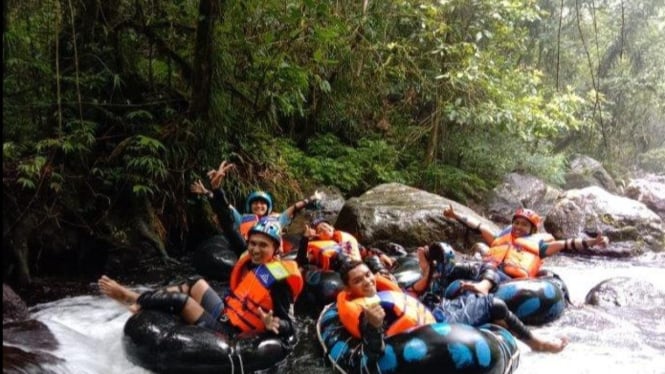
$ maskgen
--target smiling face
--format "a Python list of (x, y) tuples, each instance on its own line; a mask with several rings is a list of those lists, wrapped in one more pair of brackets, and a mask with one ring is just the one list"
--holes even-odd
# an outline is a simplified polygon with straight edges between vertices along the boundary
[(512, 223), (512, 228), (511, 232), (513, 237), (521, 237), (526, 236), (531, 234), (533, 226), (526, 218), (520, 217), (515, 217)]
[(256, 199), (251, 203), (250, 208), (252, 213), (261, 217), (267, 214), (268, 210), (268, 205), (266, 201), (262, 199)]
[(346, 285), (346, 290), (353, 298), (364, 297), (369, 297), (373, 296), (377, 293), (375, 276), (365, 264), (360, 264), (348, 272), (348, 280)]
[(271, 261), (276, 251), (276, 243), (267, 235), (260, 233), (252, 233), (249, 237), (247, 251), (253, 264), (264, 264)]

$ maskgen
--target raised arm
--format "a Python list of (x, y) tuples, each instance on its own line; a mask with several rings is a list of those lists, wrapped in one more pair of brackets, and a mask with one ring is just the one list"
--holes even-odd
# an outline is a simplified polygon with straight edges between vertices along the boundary
[(287, 221), (285, 222), (281, 222), (283, 227), (289, 224), (291, 221), (300, 210), (307, 208), (314, 208), (321, 199), (322, 195), (320, 191), (315, 191), (314, 194), (309, 197), (299, 201), (290, 206), (281, 214), (280, 221)]
[(609, 243), (609, 238), (599, 233), (595, 238), (580, 238), (560, 240), (549, 242), (542, 242), (540, 248), (540, 256), (544, 258), (545, 257), (551, 256), (563, 250), (582, 251), (590, 250), (594, 247), (598, 247), (602, 248), (607, 246)]
[(211, 205), (219, 220), (220, 225), (232, 249), (239, 255), (246, 249), (246, 242), (237, 229), (240, 222), (237, 211), (231, 206), (226, 197), (224, 192), (221, 187), (223, 180), (226, 175), (236, 165), (223, 160), (217, 170), (211, 170), (207, 173), (212, 190), (211, 196), (210, 192), (205, 193), (211, 197)]
[(495, 237), (495, 233), (490, 230), (491, 229), (477, 220), (475, 218), (460, 214), (453, 209), (452, 205), (448, 205), (450, 206), (443, 211), (443, 216), (447, 218), (456, 220), (470, 228), (474, 229), (479, 231), (485, 242), (489, 245), (494, 241)]

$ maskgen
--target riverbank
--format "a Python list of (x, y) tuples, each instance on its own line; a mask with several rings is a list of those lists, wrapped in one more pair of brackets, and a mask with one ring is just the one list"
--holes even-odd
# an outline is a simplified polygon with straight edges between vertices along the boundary
[[(165, 261), (160, 257), (156, 255), (139, 258), (134, 261), (126, 263), (122, 268), (115, 266), (109, 266), (105, 273), (123, 283), (130, 285), (165, 285), (176, 280), (188, 277), (196, 273), (190, 256), (184, 256), (175, 260), (179, 262)], [(70, 297), (99, 294), (97, 279), (103, 274), (90, 274), (86, 275), (51, 275), (32, 278), (32, 284), (24, 286), (19, 285), (11, 287), (20, 296), (29, 307), (37, 304), (46, 303)]]

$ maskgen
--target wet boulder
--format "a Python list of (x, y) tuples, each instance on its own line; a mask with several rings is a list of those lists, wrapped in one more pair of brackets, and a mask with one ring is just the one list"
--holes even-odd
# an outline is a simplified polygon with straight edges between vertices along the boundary
[(594, 248), (590, 253), (619, 257), (640, 254), (646, 250), (661, 251), (665, 240), (665, 231), (661, 218), (642, 203), (628, 198), (612, 194), (596, 186), (580, 189), (575, 189), (564, 192), (559, 198), (548, 214), (545, 221), (545, 229), (558, 239), (581, 237), (588, 235), (593, 235), (599, 231), (608, 236), (612, 242), (606, 249)]
[(566, 173), (564, 189), (577, 189), (592, 186), (598, 186), (613, 193), (617, 193), (617, 188), (616, 183), (600, 162), (588, 156), (578, 154), (573, 157), (569, 164), (571, 169)]
[(334, 223), (340, 211), (344, 205), (346, 200), (339, 189), (332, 187), (322, 187), (317, 189), (321, 194), (321, 199), (318, 203), (316, 209), (308, 209), (305, 214), (297, 214), (290, 225), (286, 228), (289, 235), (299, 235), (303, 233), (304, 225), (306, 224), (310, 224), (313, 219), (319, 218), (323, 218), (329, 222)]
[(626, 187), (624, 192), (625, 196), (643, 203), (649, 208), (665, 220), (665, 176), (661, 175), (648, 174), (638, 178), (631, 179)]
[(617, 277), (604, 280), (592, 288), (587, 294), (585, 300), (585, 304), (606, 308), (612, 308), (619, 307), (657, 309), (661, 310), (665, 309), (665, 291), (657, 287), (652, 283), (627, 277)]
[(50, 372), (48, 367), (63, 361), (53, 354), (58, 345), (56, 338), (46, 325), (39, 321), (32, 319), (25, 319), (25, 320), (3, 323), (3, 372), (30, 373), (37, 373)]
[(529, 208), (534, 210), (544, 217), (549, 211), (562, 191), (560, 189), (548, 185), (540, 179), (533, 176), (516, 173), (510, 173), (505, 176), (502, 182), (491, 191), (489, 195), (487, 206), (488, 217), (495, 222), (505, 224), (510, 224), (512, 216), (516, 208), (521, 207)]
[[(612, 315), (621, 316), (620, 320), (634, 325), (649, 334), (654, 332), (653, 321), (662, 320), (662, 312), (665, 308), (665, 290), (648, 281), (635, 279), (627, 277), (616, 277), (602, 281), (587, 293), (585, 303), (596, 308), (600, 308)], [(657, 343), (658, 339), (654, 339), (651, 343)]]
[(10, 322), (27, 320), (29, 318), (29, 314), (27, 306), (23, 300), (14, 292), (12, 288), (7, 285), (3, 283), (3, 324)]
[(437, 241), (446, 241), (450, 243), (457, 249), (469, 248), (473, 242), (482, 241), (480, 235), (474, 230), (470, 230), (459, 223), (447, 220), (443, 216), (443, 210), (450, 205), (458, 212), (474, 218), (494, 230), (498, 230), (497, 226), (492, 222), (480, 216), (468, 207), (435, 194), (397, 183), (390, 183), (377, 186), (369, 190), (362, 195), (347, 200), (336, 220), (335, 227), (352, 234), (363, 244), (373, 243), (384, 240), (398, 243), (406, 247), (413, 247)]

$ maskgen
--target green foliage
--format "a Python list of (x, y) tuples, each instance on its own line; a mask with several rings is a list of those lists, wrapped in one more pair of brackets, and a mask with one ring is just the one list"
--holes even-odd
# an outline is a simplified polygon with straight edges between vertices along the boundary
[(661, 174), (665, 173), (665, 146), (660, 148), (654, 149), (639, 155), (638, 164), (642, 169), (656, 173), (660, 173)]
[(442, 164), (431, 164), (424, 170), (415, 169), (411, 171), (417, 175), (423, 188), (453, 200), (461, 202), (466, 202), (470, 200), (481, 201), (489, 186), (486, 181), (476, 175), (448, 165)]
[[(185, 234), (188, 229), (187, 210), (188, 185), (227, 158), (239, 166), (224, 183), (230, 197), (238, 203), (254, 188), (272, 192), (280, 210), (320, 185), (338, 186), (346, 195), (355, 195), (384, 182), (401, 182), (463, 201), (478, 200), (508, 172), (517, 170), (536, 175), (555, 185), (563, 182), (565, 154), (582, 151), (620, 169), (639, 160), (647, 169), (657, 170), (665, 141), (665, 75), (662, 1), (602, 3), (583, 1), (452, 0), (435, 2), (254, 0), (225, 2), (216, 15), (210, 46), (198, 45), (195, 28), (201, 16), (197, 2), (80, 1), (70, 4), (48, 1), (11, 2), (3, 35), (3, 180), (5, 201), (12, 204), (9, 220), (29, 212), (58, 227), (73, 216), (76, 227), (92, 233), (106, 232), (109, 217), (124, 217), (135, 198), (153, 207), (169, 233)], [(201, 116), (192, 109), (194, 80), (210, 73), (210, 111)], [(211, 65), (193, 62), (204, 53)]]
[(163, 154), (166, 150), (163, 144), (157, 140), (143, 135), (138, 135), (128, 140), (128, 145), (123, 155), (123, 163), (127, 166), (122, 179), (126, 179), (132, 187), (132, 192), (138, 196), (151, 196), (161, 191), (161, 186), (168, 174), (166, 167), (163, 160)]
[(39, 156), (34, 157), (34, 158), (20, 162), (17, 168), (19, 175), (17, 179), (18, 184), (25, 189), (35, 190), (41, 178), (41, 172), (43, 167), (46, 163), (46, 158)]
[(97, 124), (91, 121), (84, 121), (74, 120), (66, 124), (62, 136), (44, 139), (38, 142), (35, 147), (37, 152), (45, 152), (51, 149), (56, 149), (61, 151), (65, 154), (72, 154), (76, 153), (81, 155), (89, 152), (91, 148), (95, 143), (95, 132)]
[(285, 154), (288, 163), (294, 170), (294, 174), (310, 181), (317, 185), (333, 185), (338, 187), (344, 192), (350, 194), (358, 194), (380, 183), (404, 181), (404, 176), (397, 170), (398, 154), (394, 147), (382, 140), (361, 139), (356, 147), (350, 147), (341, 142), (337, 137), (330, 135), (325, 135), (311, 140), (308, 144), (307, 153), (290, 151)]

